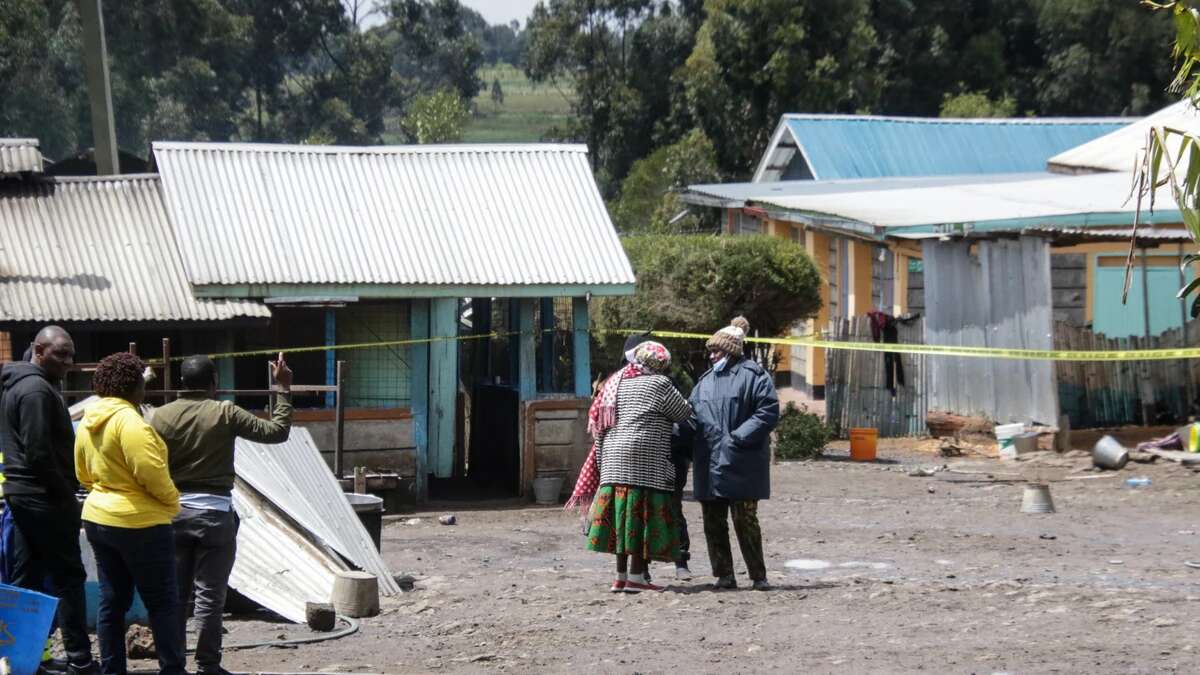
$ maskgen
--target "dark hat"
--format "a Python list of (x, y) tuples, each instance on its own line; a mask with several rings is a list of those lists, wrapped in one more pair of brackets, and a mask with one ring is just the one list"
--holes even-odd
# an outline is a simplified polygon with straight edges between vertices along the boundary
[(650, 341), (652, 330), (648, 330), (643, 332), (630, 335), (626, 340), (624, 344), (623, 352), (628, 352), (645, 342)]

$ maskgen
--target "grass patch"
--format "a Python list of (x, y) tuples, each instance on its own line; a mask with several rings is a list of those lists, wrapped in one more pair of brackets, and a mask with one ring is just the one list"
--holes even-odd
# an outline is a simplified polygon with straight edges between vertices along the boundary
[[(540, 141), (549, 129), (566, 125), (571, 118), (569, 97), (574, 95), (570, 85), (541, 85), (531, 82), (520, 69), (506, 63), (480, 68), (479, 75), (484, 84), (480, 94), (473, 101), (476, 113), (467, 124), (463, 141), (467, 143), (523, 143)], [(386, 121), (382, 140), (389, 144), (403, 144), (405, 140), (399, 129), (399, 119), (391, 118)], [(491, 85), (498, 78), (505, 96), (503, 105), (498, 106), (491, 100)]]
[[(571, 116), (569, 98), (573, 93), (569, 85), (541, 85), (530, 82), (523, 72), (510, 64), (504, 63), (481, 69), (479, 75), (485, 86), (474, 102), (477, 114), (468, 125), (463, 139), (467, 142), (537, 142), (551, 127), (564, 125)], [(498, 107), (491, 99), (491, 84), (498, 79), (504, 94), (504, 103)]]

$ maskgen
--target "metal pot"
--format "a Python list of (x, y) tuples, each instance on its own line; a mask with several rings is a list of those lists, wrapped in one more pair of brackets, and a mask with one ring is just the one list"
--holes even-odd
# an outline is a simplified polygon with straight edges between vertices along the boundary
[(1129, 460), (1129, 452), (1117, 440), (1110, 436), (1104, 436), (1095, 445), (1092, 452), (1093, 462), (1096, 467), (1108, 470), (1121, 470)]

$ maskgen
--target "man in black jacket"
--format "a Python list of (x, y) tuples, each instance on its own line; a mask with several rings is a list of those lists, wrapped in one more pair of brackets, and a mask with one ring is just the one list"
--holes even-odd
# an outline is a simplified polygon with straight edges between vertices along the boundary
[(86, 625), (85, 574), (79, 544), (80, 518), (73, 455), (74, 435), (69, 412), (56, 387), (73, 365), (75, 349), (70, 335), (58, 326), (43, 327), (34, 340), (31, 361), (6, 364), (0, 372), (0, 447), (4, 447), (5, 473), (4, 495), (15, 525), (13, 583), (17, 586), (41, 592), (47, 589), (59, 599), (58, 618), (68, 657), (68, 673), (95, 673)]

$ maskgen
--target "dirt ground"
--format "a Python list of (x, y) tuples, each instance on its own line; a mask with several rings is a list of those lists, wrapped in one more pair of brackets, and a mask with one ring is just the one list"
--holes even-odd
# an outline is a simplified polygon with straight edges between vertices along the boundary
[[(1015, 462), (976, 457), (944, 459), (928, 452), (929, 441), (882, 442), (879, 464), (846, 462), (844, 446), (822, 460), (773, 467), (773, 498), (760, 507), (772, 592), (753, 592), (740, 568), (741, 591), (711, 592), (698, 503), (687, 502), (696, 580), (670, 583), (664, 594), (609, 595), (612, 558), (585, 551), (577, 520), (557, 508), (530, 507), (456, 511), (458, 526), (439, 525), (442, 510), (416, 514), (417, 525), (394, 519), (384, 529), (384, 553), (395, 572), (417, 576), (416, 590), (383, 602), (383, 611), (348, 638), (290, 649), (265, 648), (227, 653), (225, 665), (233, 671), (312, 672), (742, 672), (936, 672), (963, 673), (1200, 672), (1200, 571), (1183, 563), (1200, 559), (1200, 474), (1173, 464), (1136, 465), (1117, 473), (1095, 473), (1083, 451), (1060, 456), (1046, 451)], [(229, 643), (310, 634), (306, 627), (245, 618), (229, 619)], [(1058, 513), (1031, 516), (1019, 512), (1024, 480), (1049, 480)], [(1123, 481), (1135, 475), (1152, 478), (1151, 486), (1128, 490)], [(950, 468), (928, 477), (909, 476), (911, 469), (944, 465)], [(674, 571), (661, 563), (653, 568), (660, 582)]]

